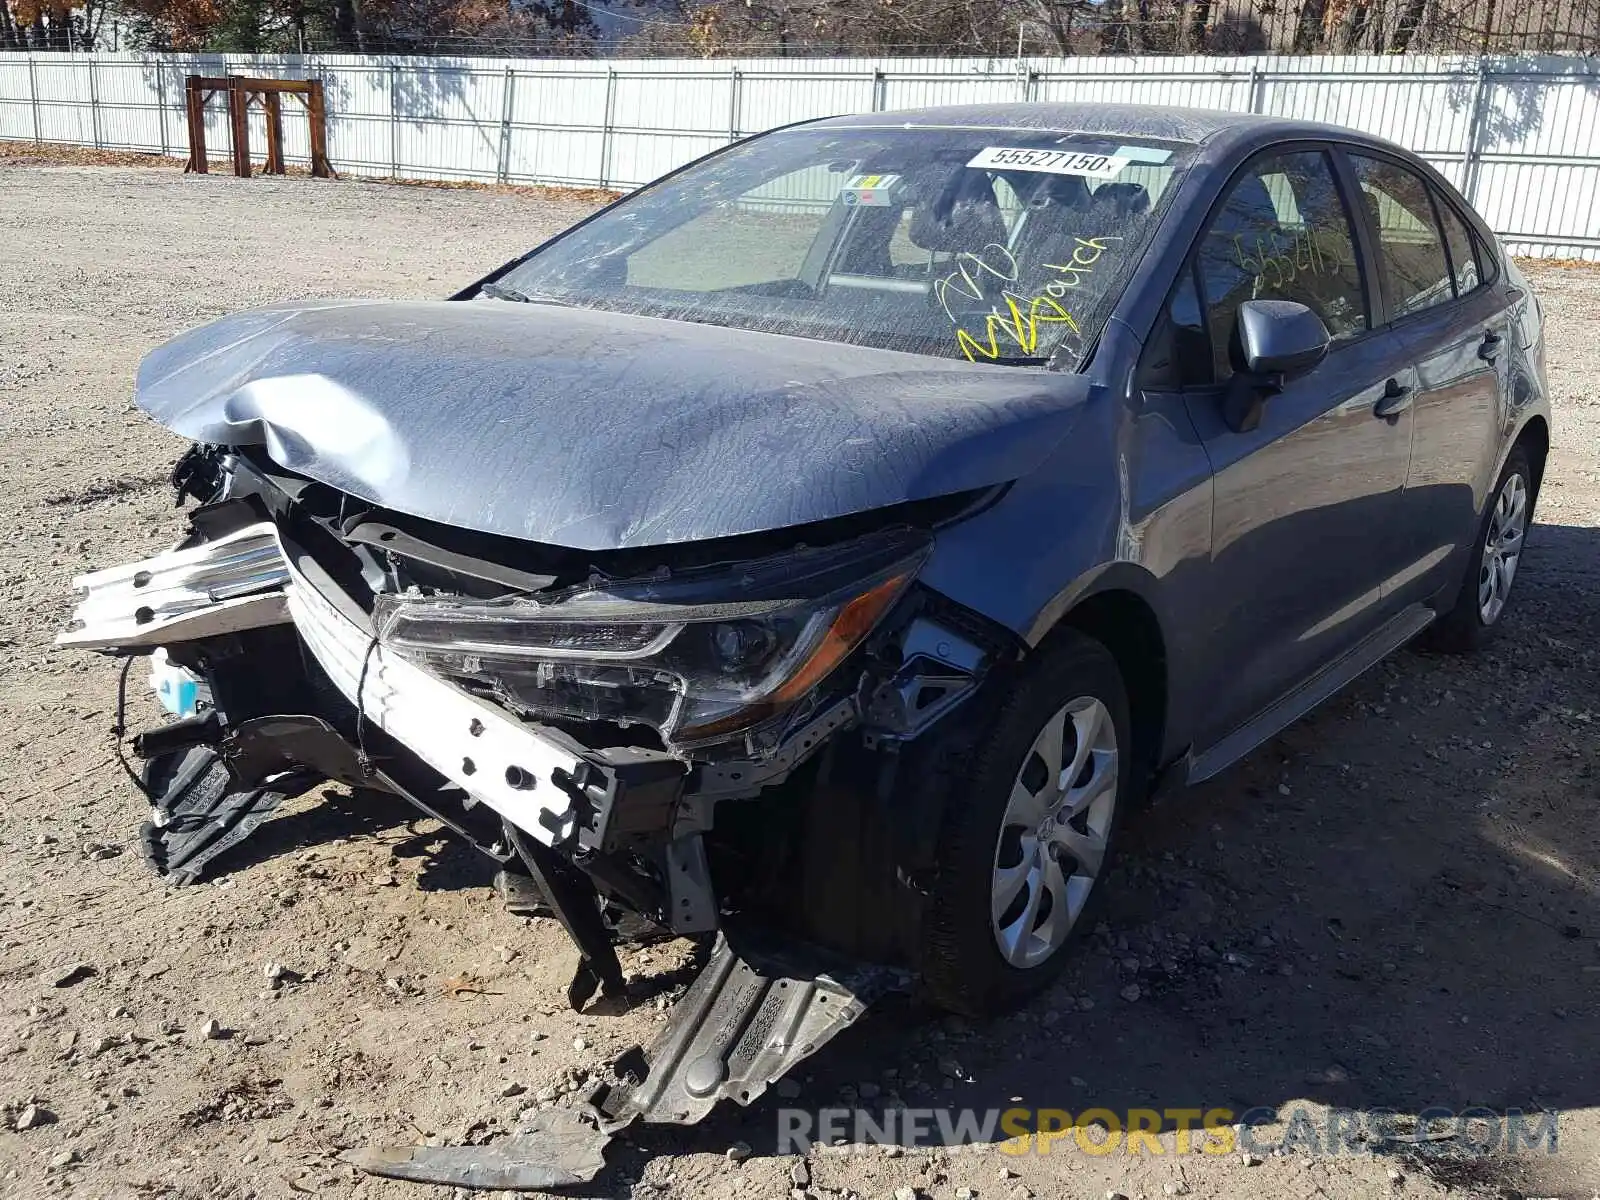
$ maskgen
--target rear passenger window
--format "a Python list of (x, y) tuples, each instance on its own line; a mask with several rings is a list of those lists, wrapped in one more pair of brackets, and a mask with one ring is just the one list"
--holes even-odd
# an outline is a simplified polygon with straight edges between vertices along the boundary
[(1371, 222), (1378, 234), (1380, 262), (1388, 282), (1391, 317), (1396, 318), (1449, 301), (1455, 295), (1443, 242), (1425, 181), (1414, 172), (1391, 161), (1352, 153), (1350, 157), (1356, 172)]
[(1478, 269), (1483, 284), (1492, 284), (1498, 279), (1499, 270), (1494, 251), (1484, 243), (1478, 235), (1474, 233), (1472, 239), (1475, 250)]
[(1232, 183), (1224, 204), (1198, 247), (1198, 267), (1216, 381), (1223, 381), (1233, 373), (1232, 338), (1238, 306), (1250, 299), (1283, 299), (1305, 304), (1320, 316), (1335, 341), (1353, 336), (1368, 328), (1367, 309), (1353, 247), (1351, 219), (1337, 189), (1327, 155), (1317, 150), (1264, 156), (1255, 160)]
[(1474, 241), (1462, 219), (1450, 205), (1435, 192), (1433, 198), (1442, 221), (1456, 296), (1463, 296), (1478, 287), (1482, 282), (1475, 252)]

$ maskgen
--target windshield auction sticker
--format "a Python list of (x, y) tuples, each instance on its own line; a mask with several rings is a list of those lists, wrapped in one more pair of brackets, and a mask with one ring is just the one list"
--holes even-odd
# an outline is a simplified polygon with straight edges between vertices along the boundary
[(887, 207), (892, 206), (901, 178), (898, 174), (855, 175), (842, 190), (842, 199), (846, 205), (858, 205), (868, 207)]
[(1130, 158), (1105, 154), (1063, 150), (1016, 148), (992, 146), (983, 149), (966, 164), (971, 168), (1002, 168), (1096, 178), (1113, 178), (1129, 165)]

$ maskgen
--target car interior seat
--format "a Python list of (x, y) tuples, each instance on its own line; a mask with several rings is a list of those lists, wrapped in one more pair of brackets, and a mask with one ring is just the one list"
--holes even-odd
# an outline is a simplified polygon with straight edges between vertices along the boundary
[(853, 215), (844, 243), (840, 248), (832, 268), (835, 273), (888, 278), (894, 274), (889, 245), (895, 229), (902, 217), (902, 210), (899, 206), (858, 208)]
[(980, 252), (988, 244), (1007, 245), (1008, 228), (989, 177), (982, 171), (957, 166), (942, 187), (930, 190), (931, 194), (914, 205), (908, 235), (912, 243), (921, 248), (936, 253)]
[(1025, 204), (1012, 248), (1020, 266), (1025, 270), (1031, 265), (1052, 259), (1064, 245), (1071, 246), (1071, 237), (1082, 229), (1091, 198), (1083, 177), (1063, 175), (1040, 175), (1030, 191), (1023, 180), (1008, 175), (1007, 181)]
[(1091, 194), (1091, 216), (1107, 215), (1120, 219), (1141, 214), (1149, 210), (1151, 203), (1148, 189), (1142, 184), (1134, 182), (1104, 183)]

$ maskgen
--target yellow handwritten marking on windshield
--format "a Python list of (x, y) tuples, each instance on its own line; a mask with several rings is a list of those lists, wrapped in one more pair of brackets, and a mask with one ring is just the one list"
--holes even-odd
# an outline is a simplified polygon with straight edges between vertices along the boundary
[[(981, 338), (960, 327), (956, 331), (957, 346), (969, 361), (977, 362), (979, 355), (992, 361), (1001, 357), (1001, 336), (1013, 342), (1022, 356), (1037, 356), (1040, 325), (1056, 323), (1065, 324), (1074, 334), (1082, 331), (1072, 314), (1059, 302), (1068, 291), (1079, 286), (1108, 247), (1108, 243), (1122, 239), (1108, 236), (1099, 238), (1074, 238), (1073, 256), (1066, 264), (1043, 263), (1044, 269), (1059, 272), (1063, 278), (1050, 280), (1035, 296), (1024, 296), (1007, 289), (1000, 294), (1007, 311), (1002, 313), (997, 304), (985, 317)], [(969, 261), (961, 261), (958, 270), (936, 284), (935, 292), (949, 314), (947, 293), (952, 291), (969, 299), (982, 299), (981, 284), (967, 269), (970, 264), (1011, 283), (1019, 273), (1015, 258), (1003, 247), (989, 246)], [(985, 260), (991, 250), (1003, 250), (1009, 276)]]
[(957, 345), (968, 360), (976, 363), (978, 354), (993, 361), (1001, 356), (999, 338), (1002, 333), (1015, 344), (1024, 356), (1036, 355), (1038, 340), (1038, 325), (1063, 322), (1074, 332), (1082, 332), (1071, 314), (1053, 298), (1042, 294), (1026, 299), (1008, 291), (1001, 294), (1009, 312), (1004, 316), (996, 309), (986, 315), (982, 341), (963, 328), (956, 331)]
[(1096, 238), (1074, 237), (1075, 244), (1070, 262), (1063, 264), (1045, 263), (1046, 269), (1062, 272), (1066, 277), (1062, 280), (1052, 281), (1045, 289), (1048, 294), (1060, 298), (1068, 289), (1080, 286), (1082, 279), (1093, 273), (1090, 269), (1107, 249), (1107, 243), (1124, 240), (1119, 236), (1105, 236)]

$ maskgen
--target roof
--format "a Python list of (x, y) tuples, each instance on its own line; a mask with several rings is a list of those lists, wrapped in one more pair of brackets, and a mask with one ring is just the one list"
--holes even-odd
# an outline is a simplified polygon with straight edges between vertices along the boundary
[(1171, 106), (1093, 103), (1033, 103), (1020, 102), (942, 106), (832, 117), (808, 124), (828, 126), (873, 126), (896, 125), (1006, 129), (1027, 129), (1145, 137), (1199, 143), (1223, 131), (1241, 133), (1270, 130), (1281, 135), (1299, 131), (1324, 136), (1335, 130), (1332, 126), (1251, 113)]

